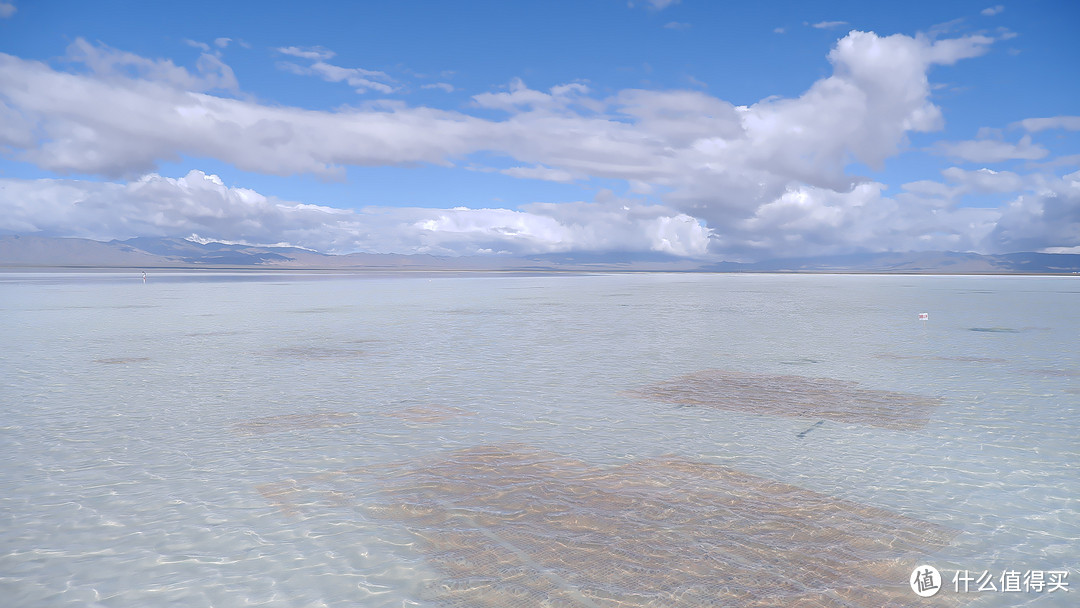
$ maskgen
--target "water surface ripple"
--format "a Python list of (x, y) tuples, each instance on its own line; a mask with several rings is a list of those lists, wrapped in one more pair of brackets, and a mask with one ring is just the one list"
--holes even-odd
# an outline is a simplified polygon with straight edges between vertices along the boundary
[(917, 564), (932, 564), (946, 576), (946, 591), (923, 605), (1068, 606), (1077, 592), (954, 592), (954, 572), (1067, 571), (1070, 585), (1080, 584), (1080, 348), (1080, 313), (1070, 277), (965, 277), (637, 274), (561, 276), (431, 276), (174, 273), (166, 275), (12, 273), (0, 276), (0, 408), (0, 595), (5, 606), (712, 606), (876, 606), (914, 601), (906, 577)]

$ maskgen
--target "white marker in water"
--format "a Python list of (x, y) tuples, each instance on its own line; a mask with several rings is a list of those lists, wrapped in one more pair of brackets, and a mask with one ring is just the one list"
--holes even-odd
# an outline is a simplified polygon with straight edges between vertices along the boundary
[(928, 313), (923, 312), (918, 314), (918, 319), (924, 321), (928, 321), (929, 316)]
[(147, 276), (144, 270), (142, 273), (142, 281), (146, 284)]

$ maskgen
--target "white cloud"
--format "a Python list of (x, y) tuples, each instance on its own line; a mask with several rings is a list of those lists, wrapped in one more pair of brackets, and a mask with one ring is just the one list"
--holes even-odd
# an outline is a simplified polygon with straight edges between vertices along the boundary
[(740, 248), (749, 257), (821, 255), (848, 252), (854, 250), (885, 251), (934, 250), (966, 251), (978, 249), (984, 238), (993, 230), (998, 213), (994, 210), (943, 207), (934, 200), (911, 196), (892, 198), (881, 196), (884, 184), (867, 182), (845, 192), (805, 186), (791, 189), (776, 200), (761, 207), (753, 217), (739, 223), (738, 230), (727, 234), (730, 248)]
[(822, 21), (817, 23), (809, 24), (811, 28), (812, 27), (818, 29), (830, 29), (842, 26), (847, 25), (848, 22), (844, 21)]
[(346, 68), (319, 61), (313, 64), (308, 68), (309, 72), (318, 75), (328, 82), (345, 82), (356, 89), (358, 93), (363, 93), (370, 89), (386, 94), (392, 93), (396, 89), (389, 84), (374, 79), (391, 80), (389, 76), (382, 72), (357, 68)]
[(984, 16), (993, 16), (998, 14), (1004, 11), (1005, 7), (1002, 5), (998, 5), (986, 8), (979, 12)]
[(777, 34), (783, 34), (787, 31), (785, 27), (777, 27), (775, 28), (774, 28), (773, 32)]
[(687, 29), (691, 27), (691, 23), (671, 21), (662, 26), (666, 29), (680, 30)]
[(149, 59), (102, 45), (94, 45), (78, 37), (67, 49), (67, 60), (85, 65), (98, 80), (115, 82), (135, 78), (143, 82), (168, 85), (173, 88), (185, 91), (207, 91), (216, 89), (234, 91), (238, 90), (238, 83), (232, 70), (217, 55), (210, 53), (207, 45), (191, 41), (187, 43), (203, 50), (196, 63), (196, 75), (166, 59)]
[(279, 53), (300, 58), (314, 60), (324, 60), (329, 59), (335, 56), (334, 52), (321, 46), (307, 47), (287, 46), (289, 47), (279, 47), (276, 49)]
[(474, 104), (481, 108), (494, 109), (515, 113), (524, 110), (536, 110), (551, 111), (562, 110), (575, 103), (584, 104), (598, 109), (599, 105), (584, 96), (590, 91), (586, 85), (579, 83), (570, 83), (551, 87), (547, 93), (528, 88), (520, 78), (515, 78), (508, 84), (508, 91), (495, 93), (482, 93), (472, 97)]
[(1030, 135), (1025, 135), (1015, 144), (999, 140), (985, 139), (951, 142), (944, 141), (936, 143), (932, 149), (935, 152), (949, 157), (976, 163), (994, 163), (1017, 159), (1028, 160), (1037, 160), (1047, 156), (1048, 151), (1040, 145), (1032, 143)]
[(452, 84), (443, 82), (439, 82), (437, 83), (433, 83), (425, 84), (420, 87), (423, 89), (439, 89), (444, 91), (448, 93), (452, 93), (456, 89)]
[(994, 39), (983, 35), (972, 35), (958, 38), (934, 40), (924, 51), (927, 62), (942, 65), (951, 65), (960, 60), (977, 57), (986, 53)]
[[(936, 129), (941, 117), (929, 101), (925, 73), (935, 43), (899, 36), (884, 38), (858, 32), (843, 39), (830, 55), (836, 71), (798, 99), (769, 99), (737, 112), (728, 102), (696, 92), (625, 91), (602, 101), (589, 96), (588, 87), (576, 82), (537, 92), (515, 79), (508, 91), (474, 96), (477, 106), (507, 111), (511, 116), (502, 123), (428, 108), (361, 109), (322, 113), (208, 96), (174, 94), (132, 78), (103, 84), (97, 79), (50, 70), (44, 65), (8, 57), (2, 69), (10, 82), (29, 83), (8, 105), (40, 121), (50, 138), (25, 155), (49, 169), (117, 175), (150, 170), (156, 160), (184, 154), (216, 157), (250, 170), (279, 174), (307, 172), (333, 176), (338, 165), (437, 162), (472, 151), (490, 149), (527, 162), (587, 175), (662, 182), (690, 194), (699, 186), (730, 188), (747, 175), (759, 173), (768, 191), (781, 192), (791, 178), (841, 183), (848, 156), (873, 164), (894, 153), (904, 142), (905, 131)], [(318, 60), (323, 77), (346, 80), (380, 73), (335, 67)], [(292, 49), (289, 53), (328, 56), (328, 50)], [(760, 192), (743, 203), (751, 206), (761, 201)], [(53, 91), (80, 91), (79, 99)], [(127, 106), (132, 110), (122, 117), (114, 109)]]
[[(291, 220), (260, 222), (265, 233), (216, 235), (198, 222), (176, 222), (181, 233), (263, 242), (289, 241), (316, 248), (398, 250), (410, 243), (429, 251), (464, 252), (475, 250), (558, 251), (573, 247), (623, 247), (700, 253), (710, 241), (714, 252), (764, 255), (770, 246), (785, 253), (891, 247), (974, 246), (993, 228), (991, 210), (950, 210), (948, 196), (909, 191), (894, 198), (881, 196), (881, 186), (851, 178), (844, 169), (853, 161), (876, 167), (908, 146), (908, 133), (934, 131), (944, 124), (940, 110), (932, 103), (927, 73), (934, 66), (984, 54), (994, 40), (983, 36), (937, 39), (854, 31), (843, 37), (827, 56), (834, 70), (796, 98), (772, 97), (741, 107), (700, 91), (623, 90), (601, 97), (580, 81), (535, 91), (516, 78), (505, 90), (473, 96), (474, 108), (505, 112), (498, 119), (395, 102), (324, 111), (269, 105), (204, 93), (225, 70), (198, 72), (81, 43), (90, 73), (67, 72), (0, 53), (0, 137), (17, 158), (51, 171), (122, 177), (153, 171), (160, 161), (209, 157), (248, 171), (279, 175), (306, 173), (335, 178), (346, 166), (450, 164), (481, 151), (513, 160), (505, 175), (562, 182), (593, 178), (625, 180), (633, 192), (648, 193), (665, 204), (650, 206), (591, 203), (526, 207), (516, 210), (365, 210), (364, 214), (266, 202), (259, 213)], [(385, 84), (382, 73), (327, 64), (333, 53), (323, 48), (282, 47), (282, 54), (311, 61), (291, 68), (341, 82), (359, 79)], [(956, 175), (948, 188), (977, 187), (980, 176)], [(1017, 149), (1044, 150), (1024, 139), (1004, 156), (1016, 158)], [(960, 141), (946, 152), (974, 155)], [(115, 216), (139, 213), (118, 203)], [(225, 214), (253, 208), (227, 204)], [(49, 188), (74, 187), (58, 181)], [(128, 187), (113, 183), (108, 192)], [(578, 228), (577, 216), (590, 220)]]
[(396, 89), (392, 84), (395, 80), (384, 72), (359, 68), (347, 68), (328, 63), (324, 60), (334, 57), (335, 53), (322, 47), (294, 47), (281, 47), (276, 50), (282, 54), (312, 60), (311, 65), (303, 66), (288, 62), (282, 62), (278, 64), (280, 68), (298, 75), (315, 75), (328, 82), (345, 82), (355, 89), (357, 93), (363, 94), (370, 90), (385, 94), (393, 93)]
[(485, 137), (485, 122), (458, 114), (423, 108), (411, 110), (350, 110), (323, 112), (267, 105), (182, 90), (177, 83), (188, 83), (203, 89), (210, 84), (171, 64), (136, 65), (161, 72), (150, 74), (153, 78), (129, 78), (117, 70), (89, 75), (55, 71), (43, 64), (0, 54), (0, 101), (34, 127), (43, 140), (23, 150), (20, 158), (52, 171), (99, 174), (115, 177), (152, 171), (160, 160), (173, 160), (183, 155), (218, 158), (245, 170), (280, 175), (311, 173), (331, 177), (340, 174), (340, 165), (373, 165), (423, 162), (444, 163), (446, 158), (479, 148), (476, 138)]
[(0, 2), (0, 18), (9, 18), (13, 16), (17, 11), (17, 7), (13, 3), (9, 2)]
[(969, 192), (982, 194), (1019, 192), (1027, 186), (1027, 181), (1018, 174), (1008, 171), (995, 171), (987, 168), (983, 168), (973, 171), (966, 171), (956, 167), (952, 167), (942, 171), (943, 176), (948, 180), (959, 185), (961, 191), (965, 193)]
[[(952, 250), (1017, 251), (1080, 246), (1080, 172), (1053, 179), (1025, 178), (1027, 191), (1000, 209), (966, 208), (940, 202), (929, 188), (911, 188), (913, 195), (882, 197), (883, 184), (867, 181), (845, 192), (810, 186), (792, 186), (774, 200), (759, 206), (751, 216), (713, 231), (692, 215), (663, 206), (601, 194), (596, 202), (532, 203), (518, 210), (462, 207), (446, 209), (372, 207), (357, 211), (278, 200), (248, 189), (231, 187), (215, 176), (193, 171), (178, 179), (151, 174), (129, 183), (107, 183), (72, 180), (32, 180), (0, 179), (0, 231), (102, 239), (197, 234), (203, 239), (242, 243), (283, 243), (335, 253), (358, 251), (467, 255), (489, 250), (523, 254), (576, 251), (652, 251), (701, 257), (721, 246), (725, 254), (748, 258), (839, 253), (852, 250)], [(1018, 176), (985, 170), (969, 172), (947, 171), (949, 180), (962, 185), (985, 177), (1018, 180)], [(1000, 184), (990, 184), (985, 190), (1002, 191)]]
[(1036, 251), (1051, 248), (1070, 248), (1080, 245), (1080, 171), (1062, 177), (1048, 180), (1033, 192), (1022, 195), (1007, 205), (988, 240), (987, 247), (997, 251)]
[(576, 176), (568, 171), (541, 166), (536, 166), (532, 167), (514, 167), (500, 171), (503, 174), (518, 178), (535, 179), (563, 183), (568, 183), (580, 178), (583, 176)]
[(913, 203), (942, 210), (951, 209), (961, 204), (967, 195), (1008, 194), (1017, 194), (1034, 187), (1039, 183), (1038, 179), (1008, 171), (997, 171), (986, 168), (971, 171), (952, 166), (940, 172), (948, 183), (929, 180), (921, 180), (902, 184), (903, 193), (896, 197), (903, 203)]
[(219, 37), (214, 40), (215, 47), (216, 46), (223, 49), (227, 47), (232, 40), (231, 38), (225, 37)]
[(486, 250), (520, 253), (540, 253), (585, 250), (661, 251), (678, 255), (702, 256), (708, 251), (709, 231), (694, 219), (664, 207), (616, 200), (603, 203), (529, 204), (523, 210), (479, 209), (368, 208), (360, 212), (277, 200), (248, 189), (227, 186), (219, 177), (194, 170), (179, 179), (150, 174), (129, 183), (107, 183), (72, 180), (32, 180), (0, 179), (0, 231), (101, 239), (198, 234), (200, 239), (240, 243), (285, 243), (330, 252), (363, 251), (460, 255)]
[(1021, 120), (1018, 124), (1028, 131), (1032, 133), (1050, 129), (1060, 129), (1072, 131), (1076, 131), (1080, 130), (1080, 116), (1055, 116), (1057, 117), (1037, 118), (1032, 118)]
[(0, 229), (102, 239), (187, 234), (195, 232), (235, 239), (266, 242), (269, 231), (287, 230), (304, 215), (305, 210), (280, 206), (256, 192), (240, 188), (228, 188), (215, 176), (193, 171), (181, 178), (173, 179), (151, 174), (129, 183), (106, 183), (69, 180), (0, 180), (3, 185), (0, 203), (5, 213)]

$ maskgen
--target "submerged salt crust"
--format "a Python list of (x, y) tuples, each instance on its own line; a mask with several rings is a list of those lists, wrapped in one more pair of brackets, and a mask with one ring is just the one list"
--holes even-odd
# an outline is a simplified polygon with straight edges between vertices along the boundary
[(648, 386), (630, 393), (643, 397), (688, 406), (701, 406), (771, 415), (825, 419), (899, 429), (917, 429), (925, 427), (935, 407), (941, 404), (940, 399), (893, 391), (872, 390), (860, 387), (856, 382), (788, 375), (755, 374), (722, 370), (704, 370)]
[[(821, 606), (880, 606), (909, 599), (904, 579), (915, 564), (913, 558), (948, 545), (956, 531), (879, 509), (834, 498), (725, 467), (672, 457), (647, 459), (613, 467), (595, 467), (518, 443), (458, 450), (442, 460), (404, 465), (386, 480), (383, 499), (355, 505), (376, 521), (405, 525), (416, 538), (417, 547), (441, 576), (427, 585), (425, 600), (447, 606), (654, 606), (658, 605)], [(348, 502), (354, 478), (372, 473), (349, 471), (263, 489), (264, 495), (288, 515)]]
[(1077, 580), (1080, 371), (1080, 291), (1072, 278), (689, 275), (528, 276), (251, 275), (141, 274), (42, 275), (0, 274), (0, 404), (0, 444), (6, 457), (0, 473), (0, 595), (9, 606), (507, 606), (511, 605), (822, 606), (911, 605), (910, 567), (930, 563), (944, 574), (946, 590), (925, 605), (1066, 606), (1076, 593), (952, 593), (953, 573), (1066, 570)]

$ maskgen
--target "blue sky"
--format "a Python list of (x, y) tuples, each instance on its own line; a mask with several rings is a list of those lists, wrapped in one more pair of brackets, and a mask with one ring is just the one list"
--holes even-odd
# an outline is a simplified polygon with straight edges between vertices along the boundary
[(332, 252), (369, 251), (454, 255), (575, 251), (647, 251), (737, 260), (881, 250), (1080, 251), (1080, 45), (1073, 31), (1080, 20), (1077, 2), (765, 2), (752, 6), (707, 1), (473, 2), (140, 3), (0, 0), (0, 232), (111, 239), (139, 236), (189, 236), (233, 242), (286, 243)]

